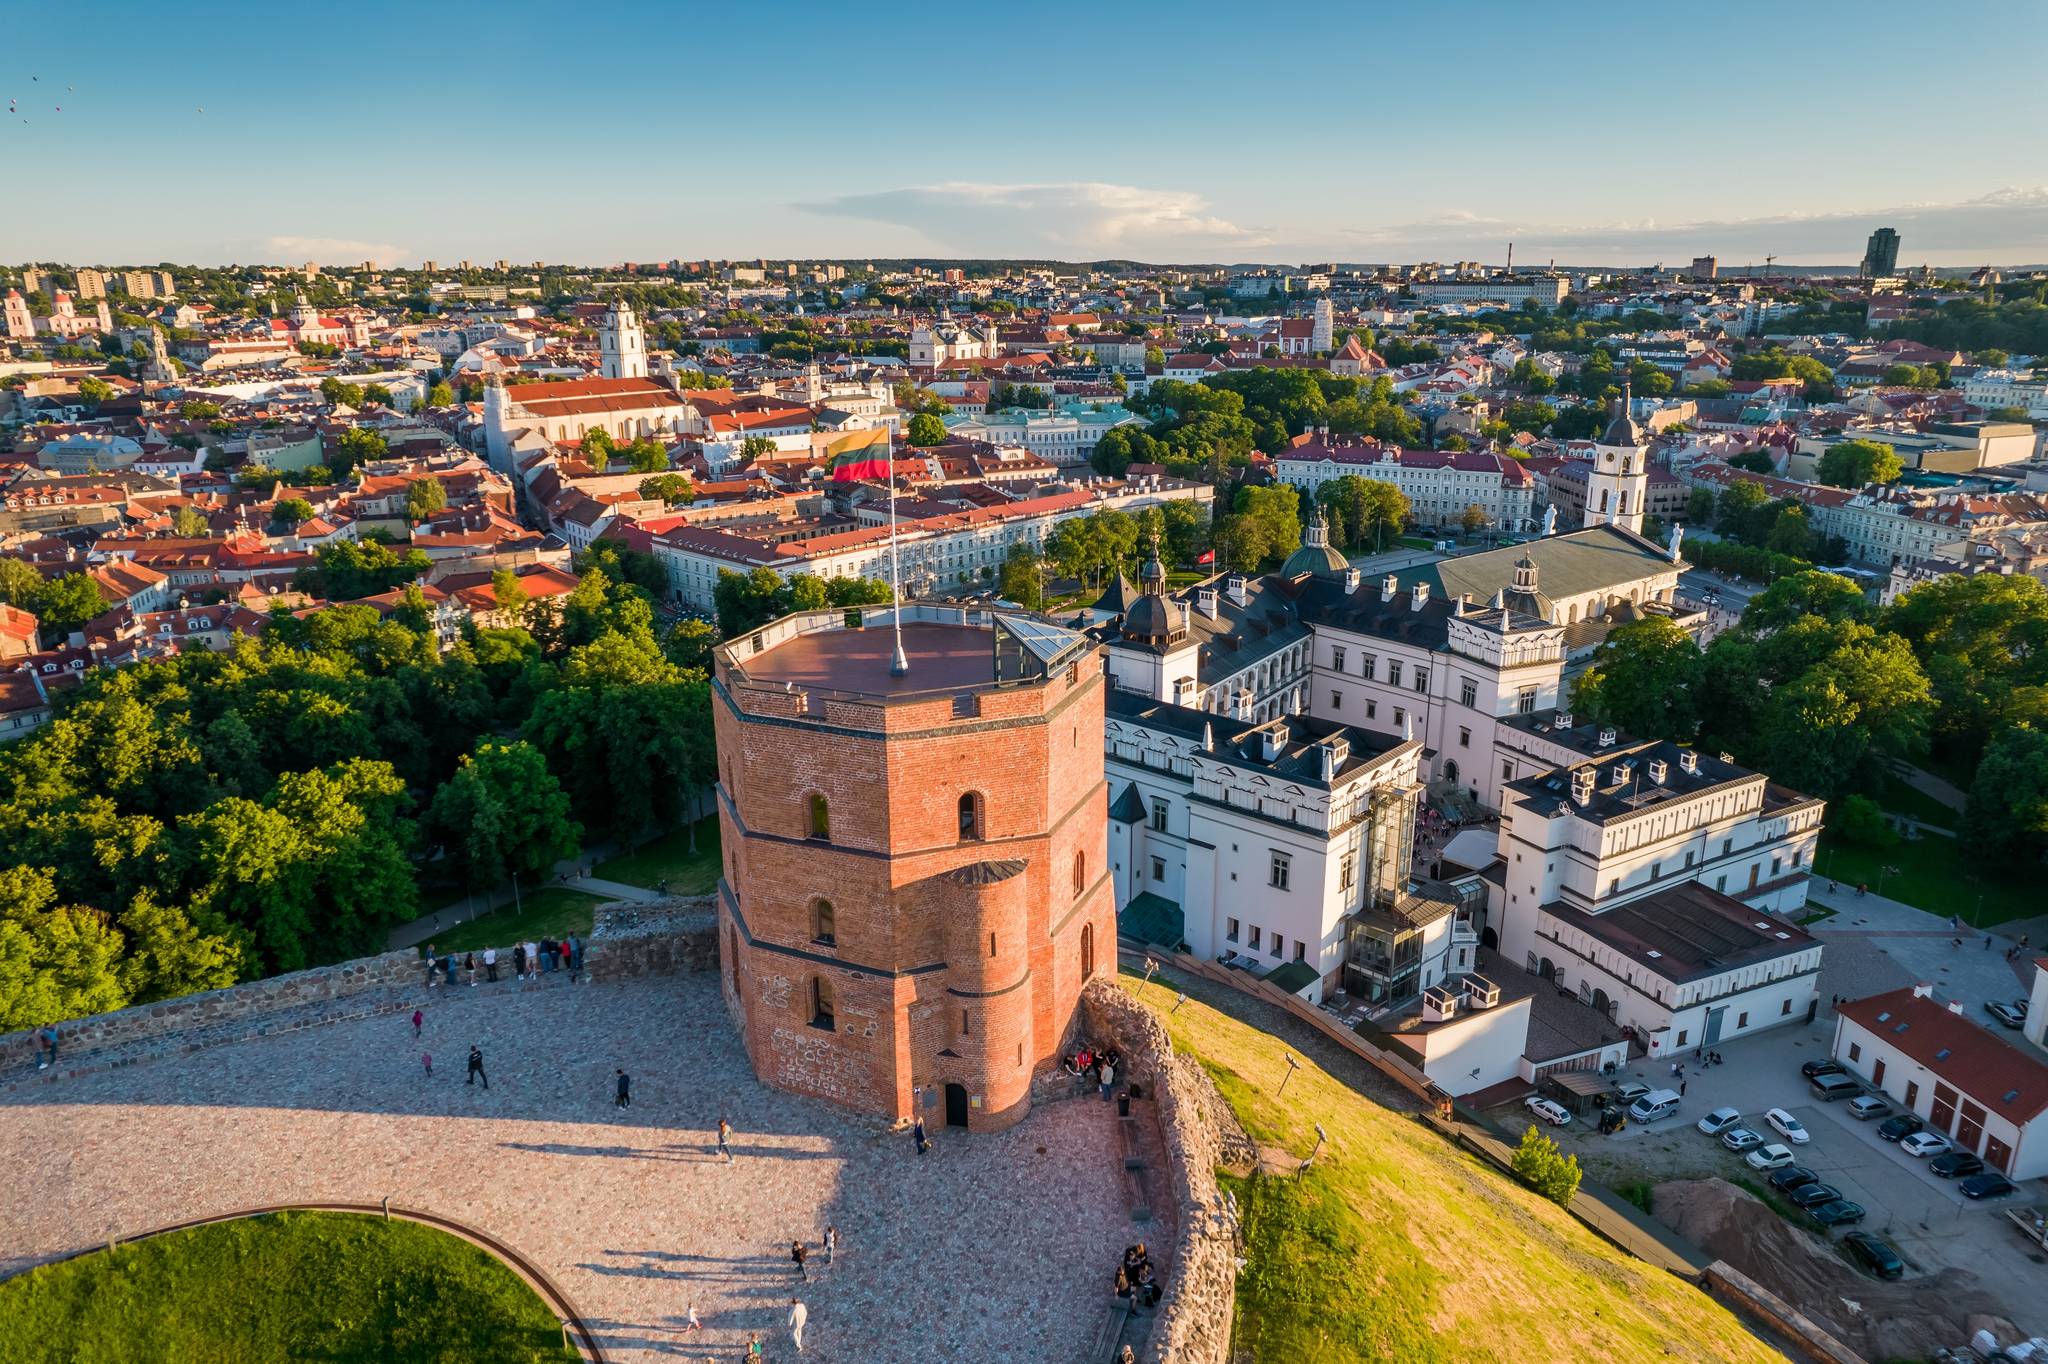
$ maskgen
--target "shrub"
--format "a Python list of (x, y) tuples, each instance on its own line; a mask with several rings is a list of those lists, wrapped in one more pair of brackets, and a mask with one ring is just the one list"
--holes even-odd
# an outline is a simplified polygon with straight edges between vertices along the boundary
[(1531, 1125), (1527, 1129), (1512, 1161), (1513, 1172), (1531, 1189), (1562, 1206), (1568, 1206), (1580, 1183), (1582, 1172), (1576, 1157), (1562, 1154), (1553, 1140)]
[(1865, 796), (1851, 795), (1842, 802), (1835, 823), (1837, 833), (1845, 842), (1876, 849), (1888, 848), (1898, 843), (1898, 836), (1878, 803)]

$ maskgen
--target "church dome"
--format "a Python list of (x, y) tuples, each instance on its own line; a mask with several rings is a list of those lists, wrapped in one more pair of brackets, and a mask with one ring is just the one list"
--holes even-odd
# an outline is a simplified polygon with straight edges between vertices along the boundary
[(1303, 543), (1285, 562), (1281, 571), (1282, 576), (1292, 578), (1302, 573), (1324, 578), (1339, 579), (1350, 569), (1346, 558), (1328, 544), (1328, 522), (1324, 510), (1318, 506), (1314, 521), (1305, 528)]
[(1125, 638), (1133, 641), (1166, 642), (1177, 632), (1172, 610), (1162, 596), (1152, 593), (1146, 593), (1137, 599), (1126, 614), (1122, 629)]
[(1642, 426), (1630, 415), (1624, 407), (1616, 413), (1599, 442), (1607, 446), (1637, 448), (1647, 443)]
[(1553, 600), (1541, 592), (1538, 586), (1539, 570), (1534, 560), (1526, 552), (1514, 565), (1514, 585), (1503, 590), (1499, 599), (1501, 605), (1518, 613), (1547, 621), (1551, 620), (1554, 606)]

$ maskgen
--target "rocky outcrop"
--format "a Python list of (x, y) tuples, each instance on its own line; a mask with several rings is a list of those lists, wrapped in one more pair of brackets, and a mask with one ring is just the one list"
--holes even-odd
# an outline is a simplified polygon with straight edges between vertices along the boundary
[(719, 969), (716, 920), (713, 896), (679, 897), (644, 903), (616, 902), (599, 906), (594, 912), (592, 929), (586, 941), (585, 968), (593, 980), (600, 982), (650, 974), (665, 974)]
[(1091, 1037), (1112, 1042), (1123, 1057), (1123, 1078), (1152, 1095), (1166, 1151), (1168, 1186), (1175, 1203), (1177, 1238), (1172, 1247), (1172, 1273), (1159, 1307), (1146, 1357), (1156, 1364), (1220, 1364), (1227, 1358), (1232, 1326), (1239, 1233), (1236, 1205), (1221, 1192), (1214, 1171), (1227, 1162), (1223, 1135), (1209, 1105), (1222, 1100), (1194, 1060), (1175, 1054), (1163, 1023), (1112, 979), (1097, 978), (1084, 989), (1081, 1001)]

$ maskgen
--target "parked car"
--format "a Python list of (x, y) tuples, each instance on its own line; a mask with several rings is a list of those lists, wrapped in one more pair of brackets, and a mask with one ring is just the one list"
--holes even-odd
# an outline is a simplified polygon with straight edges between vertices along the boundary
[(1571, 1119), (1570, 1113), (1559, 1104), (1549, 1099), (1538, 1096), (1532, 1096), (1525, 1100), (1525, 1105), (1534, 1115), (1550, 1125), (1559, 1126), (1567, 1125)]
[(1900, 1113), (1879, 1124), (1877, 1134), (1881, 1139), (1890, 1142), (1898, 1142), (1921, 1131), (1925, 1125), (1924, 1120), (1912, 1113)]
[(1822, 1075), (1844, 1073), (1844, 1066), (1830, 1059), (1809, 1060), (1801, 1065), (1800, 1070), (1803, 1077), (1810, 1080)]
[(1617, 1082), (1613, 1086), (1613, 1092), (1626, 1104), (1631, 1103), (1651, 1091), (1651, 1086), (1639, 1080), (1630, 1079)]
[(1816, 1181), (1785, 1192), (1786, 1196), (1794, 1205), (1802, 1208), (1816, 1206), (1829, 1201), (1840, 1199), (1843, 1193), (1837, 1188), (1824, 1182)]
[(1990, 1001), (1985, 1004), (1986, 1011), (2007, 1028), (2015, 1030), (2023, 1029), (2027, 1019), (2027, 1000), (2016, 1000), (2009, 1003), (2002, 1001)]
[(1727, 1129), (1721, 1136), (1722, 1144), (1731, 1152), (1744, 1153), (1763, 1144), (1764, 1139), (1761, 1134), (1747, 1127), (1737, 1126)]
[(1679, 1110), (1681, 1097), (1675, 1090), (1659, 1089), (1642, 1095), (1631, 1104), (1628, 1113), (1630, 1120), (1639, 1123), (1649, 1123), (1671, 1116)]
[(1843, 1236), (1842, 1243), (1851, 1258), (1877, 1278), (1895, 1281), (1903, 1276), (1905, 1265), (1896, 1251), (1888, 1244), (1870, 1233), (1851, 1231)]
[(1865, 1215), (1865, 1209), (1857, 1203), (1841, 1199), (1831, 1201), (1806, 1208), (1807, 1215), (1823, 1228), (1829, 1228), (1861, 1222)]
[(1718, 1136), (1741, 1121), (1741, 1114), (1738, 1109), (1731, 1107), (1721, 1107), (1714, 1110), (1697, 1122), (1698, 1130), (1710, 1136)]
[(1974, 1200), (1980, 1200), (2007, 1196), (2017, 1191), (2018, 1186), (2002, 1174), (1995, 1171), (1987, 1171), (1963, 1179), (1958, 1186), (1963, 1195)]
[(1846, 1108), (1851, 1117), (1860, 1120), (1870, 1120), (1891, 1112), (1891, 1106), (1887, 1100), (1871, 1095), (1865, 1095), (1850, 1101)]
[(1980, 1157), (1969, 1151), (1952, 1150), (1931, 1159), (1929, 1163), (1930, 1172), (1941, 1178), (1957, 1178), (1977, 1175), (1983, 1172), (1985, 1168)]
[(1751, 1168), (1761, 1171), (1782, 1171), (1799, 1168), (1793, 1165), (1794, 1155), (1788, 1147), (1777, 1143), (1772, 1143), (1750, 1151), (1746, 1157), (1746, 1162)]
[(1818, 1181), (1818, 1175), (1813, 1169), (1794, 1164), (1780, 1169), (1771, 1174), (1768, 1181), (1773, 1188), (1783, 1192)]
[(1951, 1150), (1951, 1145), (1946, 1138), (1937, 1133), (1925, 1131), (1917, 1131), (1899, 1141), (1900, 1151), (1915, 1157), (1939, 1156)]
[(1817, 1098), (1824, 1102), (1832, 1102), (1843, 1099), (1852, 1099), (1862, 1094), (1862, 1086), (1852, 1077), (1845, 1073), (1833, 1072), (1817, 1076), (1809, 1081), (1810, 1087)]
[(1799, 1121), (1787, 1111), (1781, 1108), (1771, 1108), (1765, 1116), (1767, 1123), (1790, 1143), (1797, 1145), (1806, 1144), (1810, 1139), (1810, 1134)]

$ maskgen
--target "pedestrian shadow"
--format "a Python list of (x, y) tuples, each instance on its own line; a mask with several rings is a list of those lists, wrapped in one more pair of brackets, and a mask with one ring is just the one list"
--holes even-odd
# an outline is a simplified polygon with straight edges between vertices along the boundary
[(554, 1142), (547, 1143), (501, 1142), (499, 1148), (525, 1151), (537, 1153), (673, 1161), (686, 1160), (690, 1157), (668, 1153), (661, 1149), (643, 1149), (620, 1145), (608, 1146), (593, 1146)]

